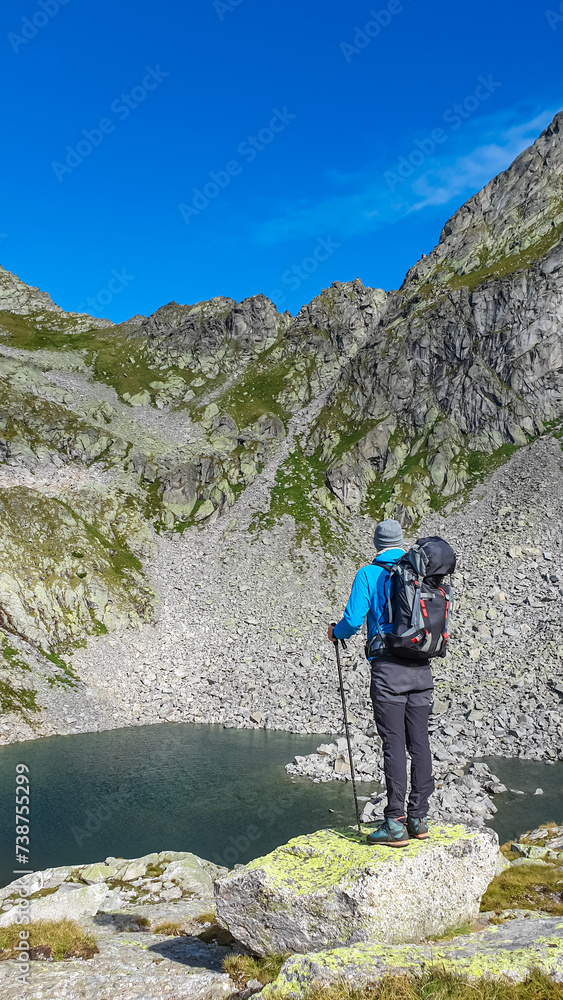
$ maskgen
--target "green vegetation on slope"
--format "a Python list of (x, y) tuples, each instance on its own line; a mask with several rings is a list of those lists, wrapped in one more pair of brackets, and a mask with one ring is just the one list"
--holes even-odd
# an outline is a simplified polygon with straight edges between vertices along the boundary
[(255, 514), (249, 530), (253, 531), (270, 529), (287, 514), (294, 519), (296, 531), (294, 552), (298, 551), (303, 540), (313, 545), (321, 545), (327, 554), (339, 552), (345, 543), (346, 526), (337, 512), (330, 513), (319, 499), (326, 492), (324, 468), (317, 457), (305, 455), (301, 447), (297, 446), (289, 456), (278, 468), (270, 496), (270, 508), (268, 512)]
[(216, 400), (219, 410), (231, 416), (239, 428), (246, 427), (268, 412), (280, 417), (286, 423), (290, 413), (277, 403), (277, 397), (284, 387), (286, 377), (291, 374), (291, 364), (287, 361), (277, 361), (271, 362), (265, 356), (258, 361), (251, 363), (235, 384)]
[(184, 372), (176, 366), (161, 364), (145, 342), (135, 339), (113, 329), (94, 329), (81, 333), (72, 333), (72, 322), (57, 318), (58, 329), (54, 330), (38, 327), (33, 316), (21, 316), (6, 312), (0, 312), (0, 341), (11, 347), (27, 350), (32, 354), (37, 351), (80, 352), (86, 365), (91, 368), (96, 381), (113, 386), (121, 398), (125, 392), (131, 395), (150, 389), (150, 383), (158, 379), (166, 379), (169, 374), (182, 378), (188, 383), (193, 376), (191, 372)]
[[(559, 243), (563, 235), (563, 222), (555, 226), (539, 240), (522, 250), (518, 254), (508, 255), (488, 263), (489, 253), (484, 249), (480, 255), (482, 267), (462, 275), (453, 273), (448, 278), (448, 282), (452, 288), (467, 287), (471, 293), (481, 284), (489, 280), (499, 280), (510, 276), (518, 271), (529, 268), (539, 261), (555, 246)], [(554, 216), (558, 210), (554, 208)]]
[(37, 694), (35, 690), (21, 685), (21, 673), (30, 671), (30, 667), (20, 655), (9, 643), (6, 636), (0, 630), (0, 650), (3, 662), (0, 661), (0, 713), (16, 712), (29, 722), (31, 715), (40, 711), (36, 701)]
[(2, 609), (1, 625), (4, 630), (19, 635), (38, 649), (46, 648), (50, 659), (68, 675), (69, 669), (60, 656), (83, 642), (86, 636), (118, 622), (122, 624), (149, 618), (154, 597), (143, 576), (141, 563), (131, 546), (140, 552), (149, 548), (152, 542), (148, 527), (128, 496), (99, 487), (76, 490), (71, 504), (21, 486), (0, 490), (3, 529), (0, 537)]
[(311, 394), (310, 381), (315, 369), (315, 357), (313, 352), (288, 354), (288, 346), (277, 342), (262, 353), (260, 357), (250, 362), (232, 386), (215, 400), (220, 411), (232, 417), (239, 428), (245, 428), (264, 415), (270, 414), (280, 417), (285, 425), (295, 409), (309, 401)]

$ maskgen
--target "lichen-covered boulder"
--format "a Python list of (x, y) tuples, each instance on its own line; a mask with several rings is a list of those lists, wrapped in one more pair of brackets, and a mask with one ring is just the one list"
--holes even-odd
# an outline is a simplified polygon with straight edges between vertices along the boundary
[(489, 830), (434, 823), (430, 828), (430, 837), (425, 841), (414, 841), (406, 848), (371, 847), (352, 830), (325, 830), (299, 837), (215, 882), (217, 915), (237, 941), (258, 955), (286, 951), (301, 953), (363, 942), (401, 943), (417, 941), (428, 935), (438, 935), (477, 916), (482, 895), (495, 874), (498, 846), (497, 834)]
[(493, 926), (481, 932), (457, 937), (447, 942), (417, 945), (390, 945), (363, 944), (305, 955), (293, 956), (286, 960), (275, 982), (265, 987), (261, 995), (266, 1000), (297, 1000), (313, 989), (326, 989), (345, 982), (357, 989), (374, 982), (389, 973), (420, 974), (424, 968), (433, 965), (470, 979), (491, 978), (507, 978), (513, 981), (523, 981), (532, 969), (539, 969), (556, 981), (563, 982), (563, 921), (559, 918), (545, 918), (531, 913), (527, 918), (508, 920), (503, 926)]

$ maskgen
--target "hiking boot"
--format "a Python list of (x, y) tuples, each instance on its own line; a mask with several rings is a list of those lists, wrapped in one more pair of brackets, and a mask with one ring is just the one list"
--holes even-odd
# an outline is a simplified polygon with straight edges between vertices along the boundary
[(407, 830), (402, 818), (395, 820), (387, 817), (379, 827), (367, 836), (367, 844), (374, 845), (401, 847), (409, 845), (409, 838)]
[(410, 837), (416, 839), (424, 839), (428, 838), (429, 832), (426, 818), (420, 818), (409, 816), (407, 819), (407, 829)]

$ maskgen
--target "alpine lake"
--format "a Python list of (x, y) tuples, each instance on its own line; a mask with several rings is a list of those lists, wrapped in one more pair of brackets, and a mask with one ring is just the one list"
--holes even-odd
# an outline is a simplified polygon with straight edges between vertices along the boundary
[[(162, 850), (189, 851), (228, 868), (265, 854), (294, 836), (332, 825), (340, 826), (355, 823), (352, 789), (350, 782), (314, 783), (308, 779), (288, 777), (284, 767), (297, 754), (306, 754), (335, 737), (301, 736), (268, 730), (224, 729), (221, 725), (165, 724), (46, 738), (0, 747), (0, 885), (7, 885), (21, 868), (15, 858), (16, 830), (15, 808), (17, 765), (24, 764), (29, 768), (30, 798), (29, 833), (29, 868), (33, 870), (105, 860), (108, 856), (134, 858)], [(492, 824), (502, 842), (545, 821), (563, 821), (563, 761), (552, 765), (518, 759), (486, 758), (488, 765), (511, 791), (495, 796), (498, 812)], [(358, 795), (366, 796), (379, 789), (376, 785), (358, 783)]]

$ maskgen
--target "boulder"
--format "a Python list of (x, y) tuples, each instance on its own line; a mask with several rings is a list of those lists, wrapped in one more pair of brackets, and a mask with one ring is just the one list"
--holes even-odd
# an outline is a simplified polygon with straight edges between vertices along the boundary
[(212, 878), (202, 866), (199, 860), (195, 855), (186, 853), (183, 857), (181, 856), (172, 861), (166, 868), (163, 877), (168, 881), (177, 883), (184, 893), (192, 895), (198, 898), (204, 898), (213, 896)]
[[(102, 909), (113, 909), (119, 907), (120, 897), (118, 889), (110, 890), (104, 883), (86, 886), (69, 883), (63, 883), (58, 889), (45, 895), (30, 899), (29, 912), (30, 921), (46, 920), (55, 921), (66, 919), (80, 920), (86, 916), (93, 916)], [(0, 916), (0, 927), (6, 927), (14, 923), (18, 923), (21, 918), (21, 910), (16, 900), (11, 900), (14, 905)]]
[(277, 979), (265, 988), (261, 994), (264, 1000), (279, 996), (287, 1000), (296, 1000), (313, 989), (327, 989), (345, 982), (358, 990), (390, 973), (420, 974), (429, 966), (438, 966), (446, 971), (472, 978), (491, 977), (522, 981), (534, 967), (559, 981), (563, 980), (563, 924), (560, 918), (522, 918), (507, 921), (504, 925), (491, 927), (482, 932), (460, 936), (450, 941), (418, 945), (387, 946), (368, 943), (313, 954), (293, 956), (286, 960)]
[(298, 838), (218, 880), (215, 885), (218, 918), (241, 944), (258, 955), (287, 951), (301, 953), (365, 942), (396, 943), (417, 941), (426, 936), (435, 936), (476, 917), (482, 896), (495, 874), (499, 840), (492, 830), (433, 823), (427, 841), (414, 841), (406, 848), (373, 847), (359, 840), (353, 829), (328, 829)]
[[(151, 395), (148, 390), (144, 390), (140, 392), (130, 396), (128, 396), (128, 401), (131, 406), (149, 406), (151, 403)], [(124, 394), (124, 398), (126, 398), (126, 394)]]
[(80, 879), (87, 884), (94, 884), (101, 883), (116, 877), (118, 868), (105, 863), (96, 863), (88, 865), (80, 870)]

